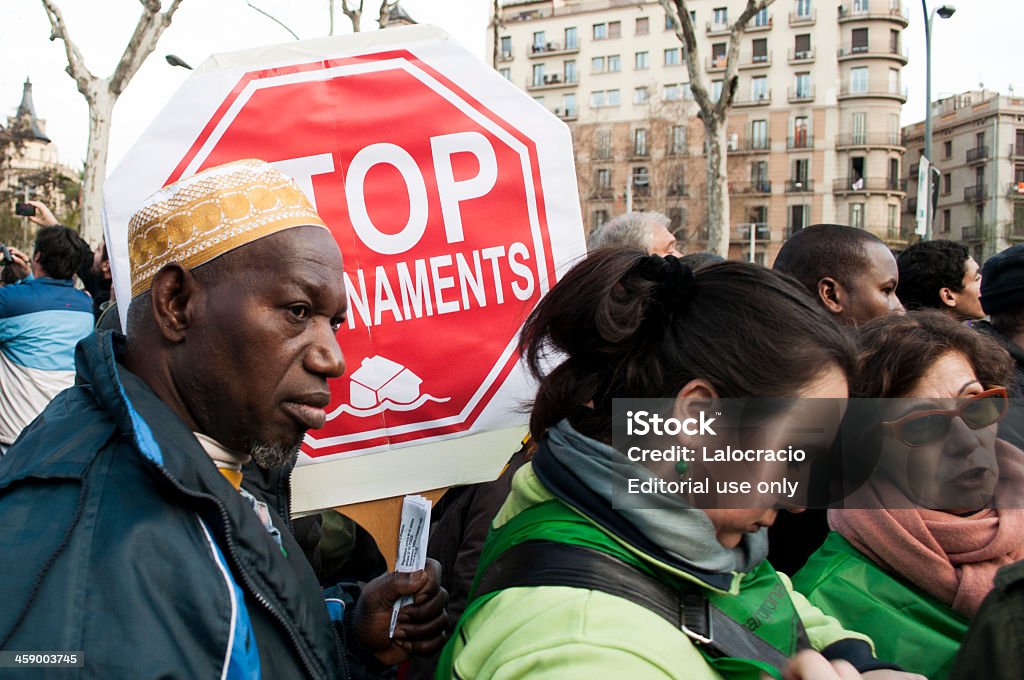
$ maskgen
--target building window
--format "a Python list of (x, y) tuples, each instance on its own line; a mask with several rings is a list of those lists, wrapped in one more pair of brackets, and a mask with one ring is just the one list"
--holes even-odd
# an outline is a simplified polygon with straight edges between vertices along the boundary
[(852, 122), (852, 135), (851, 140), (854, 145), (862, 145), (866, 143), (866, 112), (857, 112), (852, 114), (851, 120)]
[(577, 114), (576, 93), (568, 93), (563, 95), (563, 109), (565, 117), (575, 117)]
[(502, 36), (500, 40), (500, 47), (501, 57), (506, 59), (511, 57), (512, 53), (512, 45), (510, 36)]
[(768, 129), (768, 124), (767, 120), (755, 120), (750, 122), (750, 148), (760, 150), (764, 150), (769, 148)]
[(507, 80), (511, 80), (511, 69), (506, 67), (499, 69), (499, 74)]
[(606, 106), (606, 96), (604, 91), (592, 91), (590, 94), (590, 106), (593, 108), (598, 108)]
[(952, 192), (952, 188), (951, 173), (944, 173), (942, 176), (942, 191), (943, 195), (950, 195)]
[(809, 211), (805, 204), (789, 205), (789, 220), (787, 237), (800, 230), (808, 226), (809, 218)]
[(592, 64), (591, 71), (594, 73), (603, 73), (605, 70), (605, 57), (593, 57), (592, 60)]
[(577, 82), (577, 69), (575, 60), (566, 60), (564, 64), (563, 72), (565, 83), (573, 83)]
[(852, 30), (851, 37), (851, 54), (868, 53), (868, 28), (856, 28)]
[(898, 69), (889, 69), (889, 75), (888, 79), (889, 91), (890, 94), (900, 94), (900, 73)]
[(753, 21), (753, 25), (756, 27), (766, 27), (770, 25), (770, 20), (767, 8), (763, 8), (755, 14)]
[(670, 48), (664, 50), (664, 65), (669, 66), (680, 65), (680, 48)]
[(713, 24), (717, 27), (721, 27), (728, 24), (728, 11), (726, 7), (713, 8)]
[(944, 158), (948, 159), (952, 157), (952, 140), (948, 140), (943, 143), (944, 154)]
[(608, 106), (618, 106), (620, 103), (620, 93), (618, 89), (611, 90), (607, 90), (607, 96)]
[(606, 160), (611, 158), (611, 151), (612, 147), (611, 142), (611, 131), (606, 129), (602, 130), (598, 130), (595, 134), (595, 144), (596, 154), (598, 159)]
[(890, 54), (900, 54), (900, 31), (896, 30), (890, 30)]
[(859, 67), (850, 69), (850, 89), (851, 93), (866, 93), (868, 90), (868, 67)]
[(675, 21), (672, 15), (666, 13), (665, 18), (664, 26), (665, 30), (674, 30), (675, 26)]
[(809, 120), (807, 116), (798, 116), (793, 119), (793, 136), (791, 148), (809, 148)]
[(887, 205), (887, 228), (889, 233), (892, 238), (899, 238), (899, 205)]
[(538, 31), (533, 33), (533, 44), (532, 44), (534, 52), (543, 52), (546, 48), (546, 39), (544, 31)]
[(811, 16), (811, 0), (796, 0), (796, 16), (803, 18), (807, 18)]
[(795, 93), (797, 98), (810, 98), (812, 95), (811, 81), (809, 72), (800, 72), (795, 75)]
[(711, 97), (713, 101), (718, 101), (721, 96), (723, 86), (723, 82), (721, 79), (712, 81), (712, 93)]
[(688, 82), (681, 85), (683, 99), (688, 100), (693, 100), (692, 85)]
[(760, 160), (751, 162), (750, 171), (751, 169), (751, 186), (753, 190), (759, 193), (770, 193), (770, 184), (768, 180), (768, 161)]
[(944, 209), (942, 212), (942, 217), (940, 226), (942, 233), (948, 234), (951, 229), (951, 209)]
[(793, 163), (793, 173), (792, 178), (794, 185), (800, 184), (799, 189), (806, 190), (809, 186), (808, 182), (809, 178), (809, 159), (796, 159)]
[(663, 99), (667, 101), (679, 101), (682, 97), (682, 92), (680, 84), (665, 84), (663, 91)]
[(800, 34), (795, 36), (794, 41), (794, 59), (807, 59), (811, 57), (811, 34)]
[(758, 76), (751, 79), (751, 93), (753, 101), (763, 100), (768, 98), (768, 80), (766, 76)]
[(639, 105), (646, 104), (649, 99), (649, 92), (646, 86), (634, 88), (633, 103)]
[(606, 23), (593, 24), (593, 40), (604, 40), (608, 38), (608, 32)]
[(635, 156), (644, 156), (648, 155), (648, 149), (647, 142), (648, 136), (646, 128), (636, 128), (633, 133), (633, 152)]
[(578, 32), (576, 27), (569, 27), (564, 30), (565, 45), (565, 49), (577, 49), (579, 45), (578, 38)]
[(635, 52), (635, 70), (643, 70), (649, 68), (649, 52), (645, 51), (640, 52)]
[(648, 168), (644, 166), (639, 166), (632, 169), (632, 185), (634, 195), (641, 196), (648, 196), (650, 193), (650, 185)]
[(539, 64), (534, 64), (532, 68), (532, 85), (535, 87), (544, 85), (544, 63)]
[(608, 211), (603, 209), (593, 211), (593, 228), (597, 228), (601, 226), (608, 221)]
[(768, 58), (767, 39), (762, 38), (752, 40), (752, 59), (753, 63), (768, 63)]
[(864, 227), (864, 203), (851, 203), (849, 207), (850, 223), (849, 223), (851, 227), (863, 229)]
[(865, 14), (868, 12), (869, 0), (853, 0), (853, 14)]
[(608, 38), (612, 39), (621, 37), (621, 21), (609, 21), (608, 24)]
[(621, 60), (620, 55), (611, 55), (607, 57), (607, 72), (619, 72), (621, 69)]
[(650, 23), (649, 18), (645, 17), (640, 17), (636, 19), (635, 30), (636, 35), (646, 35), (650, 33)]
[(723, 68), (726, 66), (727, 56), (727, 45), (723, 42), (712, 44), (712, 66), (715, 68)]
[(599, 190), (604, 190), (611, 189), (612, 184), (611, 179), (611, 170), (607, 168), (601, 168), (596, 170), (595, 179), (595, 184)]
[(669, 155), (679, 155), (685, 153), (687, 149), (686, 128), (685, 126), (678, 125), (671, 127), (669, 151)]

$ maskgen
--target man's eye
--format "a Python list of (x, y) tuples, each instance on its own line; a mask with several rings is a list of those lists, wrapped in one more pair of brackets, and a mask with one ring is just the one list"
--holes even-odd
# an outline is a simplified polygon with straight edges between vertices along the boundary
[(288, 308), (290, 313), (297, 318), (303, 320), (307, 320), (310, 316), (310, 310), (308, 306), (299, 304), (301, 305), (294, 305)]
[(345, 321), (345, 317), (335, 317), (331, 319), (331, 326), (332, 330), (336, 332), (340, 330), (341, 327)]

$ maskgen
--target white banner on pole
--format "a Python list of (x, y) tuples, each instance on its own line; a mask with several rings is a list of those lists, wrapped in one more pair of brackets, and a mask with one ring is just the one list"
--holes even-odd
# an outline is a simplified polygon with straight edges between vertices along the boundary
[(918, 187), (917, 194), (918, 198), (917, 209), (916, 226), (915, 233), (923, 237), (927, 232), (928, 207), (931, 199), (929, 188), (930, 160), (923, 155), (920, 159), (918, 178)]

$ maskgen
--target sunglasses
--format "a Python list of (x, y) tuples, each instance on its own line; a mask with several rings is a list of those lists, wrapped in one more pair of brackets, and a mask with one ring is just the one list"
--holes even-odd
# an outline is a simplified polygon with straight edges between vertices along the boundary
[(947, 436), (953, 419), (958, 417), (972, 430), (980, 429), (998, 422), (1006, 413), (1009, 407), (1007, 388), (997, 387), (985, 391), (966, 399), (956, 408), (949, 410), (934, 409), (915, 412), (902, 417), (894, 421), (881, 423), (883, 434), (895, 439), (909, 447), (920, 447), (930, 444)]

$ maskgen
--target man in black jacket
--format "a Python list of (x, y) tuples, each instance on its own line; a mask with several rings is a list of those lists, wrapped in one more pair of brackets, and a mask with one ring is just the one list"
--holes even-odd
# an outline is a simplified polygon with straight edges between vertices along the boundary
[[(389, 574), (366, 585), (358, 599), (351, 590), (335, 589), (327, 601), (279, 509), (288, 506), (246, 489), (241, 467), (251, 461), (268, 470), (291, 464), (306, 429), (324, 425), (329, 378), (340, 376), (346, 367), (334, 333), (347, 314), (341, 257), (333, 237), (294, 183), (262, 161), (243, 161), (212, 169), (159, 191), (135, 214), (129, 227), (133, 295), (126, 338), (105, 332), (83, 340), (77, 351), (77, 385), (57, 396), (0, 464), (0, 650), (80, 652), (76, 678), (345, 678), (379, 672), (414, 653), (430, 654), (442, 644), (446, 618), (437, 565), (415, 574)], [(402, 609), (393, 638), (388, 633), (392, 603), (404, 595), (414, 595), (414, 604)]]

